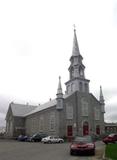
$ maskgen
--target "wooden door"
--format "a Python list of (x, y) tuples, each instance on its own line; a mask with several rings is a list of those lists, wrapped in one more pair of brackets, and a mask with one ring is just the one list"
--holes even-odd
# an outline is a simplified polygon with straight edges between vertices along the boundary
[(67, 136), (69, 137), (73, 136), (73, 129), (71, 125), (70, 125), (68, 126), (67, 127)]
[(84, 122), (83, 125), (83, 136), (88, 135), (89, 135), (89, 127), (88, 122)]

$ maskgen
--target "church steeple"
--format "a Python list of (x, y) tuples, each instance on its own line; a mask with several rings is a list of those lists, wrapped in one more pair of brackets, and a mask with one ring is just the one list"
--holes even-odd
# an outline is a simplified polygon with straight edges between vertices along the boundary
[(105, 106), (104, 99), (102, 91), (102, 87), (100, 85), (100, 95), (99, 100), (101, 104), (101, 109), (102, 113), (105, 113)]
[(62, 92), (61, 81), (61, 77), (59, 75), (59, 81), (58, 85), (57, 94), (64, 94)]
[(85, 76), (84, 71), (85, 67), (82, 62), (83, 58), (80, 53), (77, 39), (76, 30), (74, 27), (74, 35), (73, 42), (72, 55), (70, 59), (71, 63), (69, 69), (70, 75), (70, 79), (74, 79), (72, 78), (77, 77), (85, 78)]
[(84, 73), (85, 67), (82, 62), (83, 58), (81, 54), (80, 53), (80, 52), (77, 39), (76, 31), (75, 27), (74, 29), (73, 45), (72, 51), (72, 55), (70, 59), (70, 66), (68, 70), (69, 70), (69, 75), (70, 79), (67, 83), (66, 81), (66, 88), (67, 86), (66, 93), (70, 93), (76, 91), (85, 92), (89, 92), (89, 80), (85, 79), (85, 71)]
[(76, 34), (76, 30), (74, 26), (74, 36), (73, 43), (72, 56), (76, 56), (80, 55), (80, 53), (78, 43)]
[(100, 103), (104, 104), (104, 99), (102, 91), (102, 87), (100, 85), (100, 95), (99, 99)]
[(59, 81), (58, 85), (57, 94), (56, 93), (57, 99), (56, 97), (57, 102), (56, 109), (59, 110), (63, 109), (63, 96), (61, 84), (61, 77), (59, 75)]

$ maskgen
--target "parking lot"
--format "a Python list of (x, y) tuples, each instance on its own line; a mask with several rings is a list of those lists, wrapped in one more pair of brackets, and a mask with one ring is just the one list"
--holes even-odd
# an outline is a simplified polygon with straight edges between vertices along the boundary
[(104, 149), (104, 144), (100, 143), (101, 142), (96, 143), (96, 156), (71, 156), (69, 153), (69, 147), (70, 143), (54, 144), (45, 144), (38, 142), (20, 142), (13, 140), (0, 140), (0, 160), (93, 160), (100, 159), (103, 153)]

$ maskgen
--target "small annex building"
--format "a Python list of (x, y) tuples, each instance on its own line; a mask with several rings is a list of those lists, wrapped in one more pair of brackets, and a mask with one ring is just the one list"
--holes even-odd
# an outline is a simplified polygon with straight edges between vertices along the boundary
[(42, 132), (46, 133), (49, 135), (58, 135), (62, 137), (72, 137), (78, 135), (86, 135), (95, 134), (99, 135), (104, 134), (105, 130), (104, 116), (105, 110), (105, 106), (104, 99), (101, 86), (100, 89), (100, 93), (99, 100), (91, 93), (89, 91), (89, 80), (85, 78), (85, 67), (82, 61), (84, 59), (80, 53), (76, 34), (76, 30), (74, 28), (74, 32), (73, 45), (72, 54), (70, 60), (70, 65), (68, 69), (69, 73), (69, 80), (65, 83), (66, 87), (65, 95), (63, 93), (61, 83), (61, 77), (59, 77), (58, 89), (57, 90), (56, 99), (50, 101), (44, 104), (36, 106), (18, 104), (11, 102), (9, 106), (6, 116), (6, 135), (10, 137), (15, 137), (21, 134), (31, 135), (35, 133)]

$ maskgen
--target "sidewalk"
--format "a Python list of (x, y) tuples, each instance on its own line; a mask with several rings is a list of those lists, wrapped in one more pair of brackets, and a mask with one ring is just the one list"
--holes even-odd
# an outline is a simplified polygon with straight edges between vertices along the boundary
[(103, 158), (105, 158), (105, 144), (103, 142), (99, 141), (95, 142), (97, 143), (96, 147), (97, 145), (96, 150), (96, 157), (95, 155), (94, 159), (91, 160), (107, 160)]

